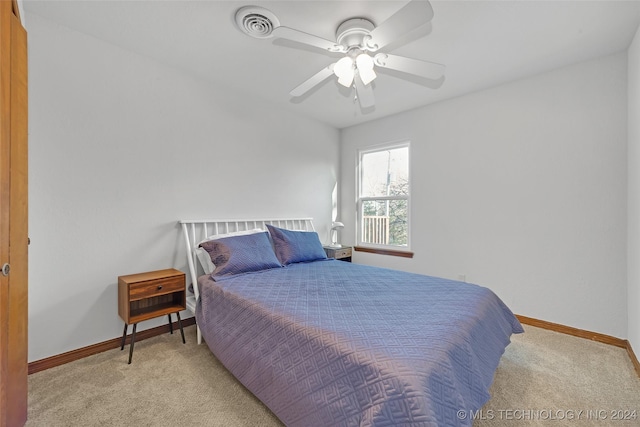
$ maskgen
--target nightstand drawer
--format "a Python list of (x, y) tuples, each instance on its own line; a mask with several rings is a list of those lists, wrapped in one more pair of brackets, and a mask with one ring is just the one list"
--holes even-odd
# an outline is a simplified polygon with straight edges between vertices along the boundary
[(352, 249), (350, 248), (342, 248), (344, 249), (339, 249), (335, 250), (334, 254), (334, 258), (338, 259), (350, 257), (352, 256)]
[(175, 292), (177, 291), (184, 290), (185, 285), (184, 280), (184, 276), (178, 276), (176, 277), (170, 277), (149, 281), (130, 284), (129, 291), (129, 300), (132, 301)]
[(352, 252), (352, 247), (340, 246), (341, 247), (324, 246), (323, 248), (328, 258), (334, 258), (342, 261), (351, 262)]

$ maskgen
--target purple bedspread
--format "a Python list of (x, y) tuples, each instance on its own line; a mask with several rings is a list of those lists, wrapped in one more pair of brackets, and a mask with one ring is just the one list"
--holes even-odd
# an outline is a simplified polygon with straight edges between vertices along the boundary
[(330, 260), (301, 264), (233, 277), (215, 282), (205, 275), (199, 278), (200, 296), (196, 316), (206, 342), (219, 360), (288, 426), (471, 426), (470, 418), (460, 419), (457, 411), (477, 410), (490, 398), (488, 391), (500, 358), (513, 333), (524, 332), (519, 322), (499, 298), (487, 288), (439, 278)]

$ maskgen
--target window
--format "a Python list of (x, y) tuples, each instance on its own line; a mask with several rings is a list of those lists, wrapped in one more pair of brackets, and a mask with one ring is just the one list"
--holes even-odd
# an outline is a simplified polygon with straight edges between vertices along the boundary
[(358, 169), (359, 182), (358, 209), (358, 245), (361, 249), (372, 248), (381, 249), (380, 253), (390, 253), (394, 250), (408, 252), (410, 240), (409, 208), (410, 200), (409, 155), (409, 143), (403, 143), (380, 147), (370, 150), (360, 151)]

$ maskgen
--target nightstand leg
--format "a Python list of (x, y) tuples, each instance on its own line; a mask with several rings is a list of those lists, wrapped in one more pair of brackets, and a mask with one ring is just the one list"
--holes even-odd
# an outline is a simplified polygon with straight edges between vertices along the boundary
[(173, 334), (173, 329), (171, 315), (172, 314), (168, 314), (169, 324), (170, 329), (170, 333)]
[(133, 330), (132, 335), (130, 346), (129, 359), (128, 364), (131, 364), (133, 351), (134, 348), (135, 338), (137, 324), (136, 322), (133, 326)]
[(123, 334), (121, 342), (121, 352), (124, 348), (126, 337), (126, 335), (128, 326), (125, 322)]
[(183, 344), (186, 344), (185, 338), (182, 325), (181, 320), (179, 313), (179, 312), (176, 313), (178, 321), (178, 322), (180, 329), (180, 330), (182, 337)]

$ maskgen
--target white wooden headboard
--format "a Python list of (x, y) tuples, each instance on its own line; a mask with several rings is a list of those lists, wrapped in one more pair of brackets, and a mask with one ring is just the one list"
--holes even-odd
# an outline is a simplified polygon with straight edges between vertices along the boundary
[[(195, 315), (196, 302), (199, 297), (199, 291), (197, 285), (197, 279), (203, 272), (197, 260), (196, 250), (200, 242), (211, 236), (253, 229), (260, 229), (267, 230), (266, 225), (269, 224), (281, 228), (293, 230), (315, 231), (313, 224), (312, 218), (285, 218), (287, 219), (232, 220), (179, 220), (184, 236), (189, 269), (193, 292), (192, 294), (189, 289), (189, 282), (187, 282), (187, 308)], [(198, 329), (198, 343), (200, 343), (200, 334)]]

